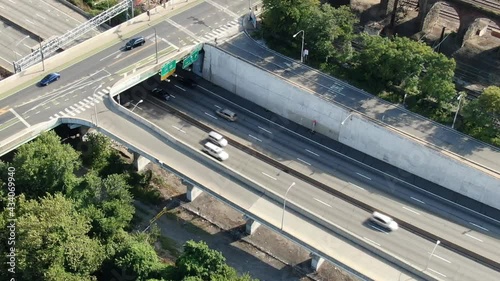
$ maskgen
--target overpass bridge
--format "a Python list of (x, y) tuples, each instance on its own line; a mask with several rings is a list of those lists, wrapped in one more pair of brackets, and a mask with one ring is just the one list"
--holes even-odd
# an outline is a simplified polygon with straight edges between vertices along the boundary
[[(110, 66), (120, 64), (124, 58), (130, 59), (130, 58), (111, 47), (109, 50), (104, 48), (105, 50), (97, 54), (93, 57), (89, 58), (87, 62), (81, 63), (75, 65), (75, 72), (73, 73), (71, 68), (66, 71), (67, 75), (78, 73), (89, 73), (93, 83), (88, 82), (84, 79), (78, 79), (78, 76), (72, 76), (73, 80), (60, 82), (68, 83), (65, 87), (73, 87), (66, 92), (62, 89), (56, 89), (60, 92), (50, 93), (54, 95), (54, 100), (56, 97), (63, 99), (67, 97), (69, 101), (69, 105), (63, 112), (61, 106), (53, 105), (57, 108), (61, 108), (60, 116), (54, 116), (53, 107), (49, 109), (44, 107), (46, 104), (41, 105), (28, 110), (29, 115), (22, 114), (25, 117), (35, 116), (39, 120), (48, 120), (49, 116), (53, 117), (49, 122), (40, 124), (39, 121), (28, 120), (29, 124), (25, 119), (26, 130), (21, 130), (14, 125), (9, 127), (7, 130), (10, 130), (12, 137), (7, 140), (2, 142), (2, 149), (12, 149), (19, 144), (35, 137), (39, 132), (55, 126), (61, 122), (74, 123), (90, 127), (95, 126), (102, 132), (113, 136), (117, 139), (128, 145), (130, 149), (136, 151), (136, 161), (139, 166), (144, 160), (144, 155), (147, 160), (152, 160), (159, 164), (164, 165), (168, 163), (169, 167), (173, 168), (169, 165), (175, 165), (171, 163), (170, 164), (168, 156), (170, 153), (174, 153), (171, 148), (165, 146), (173, 143), (178, 144), (182, 147), (182, 142), (179, 141), (169, 136), (162, 135), (161, 131), (157, 127), (153, 126), (146, 122), (139, 121), (130, 119), (129, 112), (118, 106), (110, 99), (108, 95), (101, 96), (101, 99), (94, 99), (92, 94), (99, 90), (101, 85), (112, 85), (106, 93), (112, 96), (124, 89), (146, 79), (151, 75), (156, 75), (163, 63), (175, 57), (178, 61), (186, 56), (190, 51), (189, 47), (185, 48), (172, 48), (166, 47), (168, 59), (164, 61), (160, 57), (160, 65), (153, 64), (152, 68), (144, 69), (142, 67), (152, 66), (151, 65), (155, 57), (153, 52), (149, 48), (150, 53), (139, 57), (143, 60), (142, 64), (136, 57), (131, 68), (127, 69), (127, 71), (119, 73), (119, 76), (105, 75), (105, 71), (116, 71)], [(205, 190), (203, 186), (206, 185), (205, 181), (210, 181), (210, 179), (202, 179), (194, 180), (196, 175), (187, 174), (187, 172), (177, 167), (179, 169), (172, 169), (178, 172), (180, 171), (196, 188), (192, 188), (188, 197), (193, 198), (200, 189)], [(251, 200), (243, 204), (242, 202), (243, 209), (253, 211), (261, 208), (270, 212), (275, 215), (277, 210), (270, 207), (261, 205), (262, 201)], [(91, 88), (90, 92), (83, 95), (93, 102), (94, 111), (90, 108), (78, 102), (80, 97), (79, 95), (73, 92), (77, 89), (72, 86), (79, 87), (77, 91), (85, 91), (89, 88)], [(322, 249), (308, 243), (311, 252), (315, 252), (317, 256), (321, 256), (324, 254), (326, 258), (330, 257), (339, 248), (331, 249)], [(272, 223), (277, 220), (279, 221), (279, 217), (271, 218), (262, 216), (258, 216), (250, 212), (248, 215), (259, 222), (267, 224)], [(102, 65), (102, 62), (110, 58), (116, 58), (110, 62), (107, 62), (105, 70), (99, 70), (95, 73), (90, 73), (90, 69), (95, 71), (97, 66)], [(247, 180), (240, 177), (229, 170), (225, 170), (225, 173), (229, 173), (233, 178), (237, 177), (237, 182), (241, 184), (242, 181), (247, 183), (246, 187), (251, 184)], [(124, 76), (127, 84), (120, 89), (113, 89), (118, 86), (112, 79), (122, 79)], [(207, 163), (207, 159), (198, 157), (205, 157), (195, 153), (196, 149), (189, 149), (190, 153), (198, 156), (192, 156), (201, 163)], [(392, 270), (390, 264), (385, 271), (389, 274), (395, 273), (399, 278), (400, 269)], [(2, 107), (2, 112), (9, 112), (15, 115), (17, 110), (21, 110), (24, 106), (20, 105), (16, 110), (10, 110), (7, 108)], [(333, 244), (337, 245), (337, 241), (334, 242), (331, 240), (319, 240), (323, 246)], [(35, 110), (42, 110), (42, 108), (51, 113), (42, 117)], [(387, 278), (387, 275), (383, 277), (378, 276), (376, 272), (370, 272), (375, 276), (377, 280), (383, 279), (385, 280), (393, 278)], [(351, 260), (351, 264), (355, 264), (359, 261), (359, 257)], [(189, 163), (189, 165), (182, 166), (186, 169), (193, 167), (194, 163)], [(406, 274), (408, 270), (415, 270), (403, 264)], [(363, 266), (363, 264), (352, 265), (352, 268), (359, 268)], [(257, 194), (262, 194), (262, 189), (254, 186), (254, 190), (261, 191)], [(215, 185), (211, 192), (221, 195), (221, 193), (213, 192), (213, 190), (219, 191)], [(13, 95), (1, 101), (11, 101), (10, 98), (17, 95)], [(387, 256), (393, 263), (398, 263), (395, 259)], [(321, 263), (319, 258), (315, 258), (315, 264)], [(301, 227), (296, 227), (296, 229), (302, 229), (302, 222), (298, 224)], [(302, 242), (310, 240), (310, 238), (303, 238)], [(31, 102), (35, 101), (36, 103), (38, 97), (34, 97)], [(135, 55), (141, 55), (141, 51), (138, 50)], [(101, 84), (99, 87), (95, 88), (95, 83)], [(426, 279), (431, 280), (432, 277), (425, 276)], [(249, 225), (250, 231), (254, 225), (254, 224)], [(422, 254), (415, 254), (421, 258), (422, 258)], [(462, 264), (468, 264), (467, 260), (465, 260)], [(160, 26), (157, 26), (158, 31), (161, 31)], [(5, 136), (6, 130), (3, 130), (3, 136)], [(28, 73), (21, 73), (27, 77)], [(274, 227), (276, 228), (278, 224), (275, 222)], [(296, 230), (286, 229), (291, 232)], [(197, 37), (191, 30), (189, 33), (193, 34)], [(426, 273), (417, 273), (415, 274), (428, 274)], [(174, 52), (175, 56), (172, 56), (172, 52)], [(231, 189), (236, 188), (231, 185)], [(269, 194), (268, 198), (273, 198)], [(427, 242), (423, 241), (422, 243), (429, 243), (427, 240)], [(459, 257), (459, 261), (464, 259)], [(216, 166), (220, 169), (221, 169), (221, 166)], [(425, 254), (423, 260), (426, 260)], [(272, 200), (264, 200), (269, 201), (272, 203)], [(17, 103), (9, 103), (13, 105)], [(162, 138), (158, 138), (160, 134)], [(248, 197), (254, 199), (256, 197)], [(255, 210), (251, 208), (255, 206)], [(484, 272), (488, 272), (487, 268)], [(213, 161), (208, 163), (213, 164)], [(377, 253), (380, 254), (380, 253), (377, 249)], [(170, 32), (174, 32), (171, 29)], [(99, 38), (95, 40), (101, 40)], [(240, 193), (239, 189), (237, 193)], [(324, 210), (323, 213), (327, 213)], [(141, 72), (143, 70), (146, 72)], [(216, 177), (215, 179), (220, 179)], [(332, 238), (324, 238), (328, 239)]]

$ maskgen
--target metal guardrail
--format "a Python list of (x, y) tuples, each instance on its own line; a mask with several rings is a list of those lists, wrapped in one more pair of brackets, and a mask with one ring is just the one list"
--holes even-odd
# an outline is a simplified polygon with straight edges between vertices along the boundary
[[(353, 198), (346, 194), (332, 188), (327, 185), (309, 177), (308, 176), (281, 163), (271, 158), (264, 154), (234, 140), (226, 136), (226, 138), (231, 145), (252, 156), (282, 171), (300, 179), (312, 185), (349, 203), (369, 212), (377, 211), (377, 209), (357, 199)], [(397, 215), (388, 213), (388, 215), (394, 218), (399, 223), (401, 227), (423, 238), (434, 242), (440, 239), (441, 245), (468, 258), (476, 261), (495, 270), (500, 271), (500, 262), (490, 259), (443, 238), (415, 226), (400, 219)], [(201, 122), (178, 110), (168, 105), (163, 105), (170, 110), (180, 118), (188, 122), (202, 130), (208, 132), (213, 131), (213, 129)]]
[(50, 56), (58, 50), (70, 44), (87, 32), (97, 27), (111, 18), (127, 10), (132, 4), (132, 0), (123, 0), (123, 1), (75, 28), (62, 35), (48, 41), (44, 44), (40, 43), (40, 47), (36, 49), (30, 54), (18, 60), (13, 63), (15, 73), (19, 72), (41, 61), (46, 57)]

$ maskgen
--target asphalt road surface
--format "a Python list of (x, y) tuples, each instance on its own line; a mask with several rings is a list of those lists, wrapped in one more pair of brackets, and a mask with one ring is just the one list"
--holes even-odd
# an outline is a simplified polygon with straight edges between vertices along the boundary
[[(230, 157), (225, 164), (279, 194), (284, 194), (292, 181), (296, 183), (288, 195), (288, 200), (295, 203), (328, 220), (362, 237), (367, 242), (380, 246), (420, 267), (424, 267), (435, 244), (402, 229), (390, 234), (366, 221), (369, 214), (310, 185), (250, 156), (231, 146), (224, 149), (229, 153)], [(246, 135), (246, 141), (256, 144), (254, 148), (267, 150), (265, 154), (272, 154), (282, 161), (290, 162), (290, 155), (297, 155), (297, 150), (292, 147), (306, 147), (321, 157), (300, 155), (315, 168), (296, 160), (289, 164), (292, 168), (305, 170), (310, 169), (308, 174), (323, 174), (328, 168), (326, 164), (312, 158), (323, 158), (330, 163), (339, 160), (311, 144), (305, 144), (295, 137), (273, 129), (263, 120), (242, 111), (238, 112), (240, 118), (237, 122), (231, 123), (216, 117), (213, 111), (218, 107), (226, 106), (221, 100), (215, 99), (205, 92), (196, 90), (190, 91), (178, 84), (170, 84), (167, 88), (174, 97), (168, 103), (188, 110), (190, 114), (212, 126), (220, 128), (220, 131), (242, 136)], [(499, 273), (446, 249), (438, 247), (433, 256), (431, 264), (427, 270), (451, 280), (495, 280), (500, 277)], [(160, 100), (150, 97), (134, 111), (192, 146), (201, 148), (206, 139), (206, 133), (199, 129), (169, 114), (162, 108)], [(353, 179), (364, 191), (365, 200), (378, 201), (383, 204), (393, 204), (382, 196), (370, 199), (370, 187)], [(269, 147), (255, 139), (258, 136), (263, 138), (259, 132), (263, 128), (275, 135)], [(354, 188), (355, 184), (347, 182), (327, 176), (342, 188)], [(368, 171), (359, 169), (356, 165), (350, 164), (351, 170), (361, 172), (376, 177)], [(344, 177), (352, 177), (356, 173), (343, 174), (336, 170), (334, 174)], [(397, 212), (402, 212), (401, 203), (394, 204)], [(422, 215), (411, 217), (416, 221), (422, 220)], [(430, 226), (435, 226), (441, 230), (442, 226), (436, 225), (430, 220)], [(283, 143), (276, 143), (276, 139), (282, 139)], [(279, 147), (280, 151), (275, 151), (274, 147)]]

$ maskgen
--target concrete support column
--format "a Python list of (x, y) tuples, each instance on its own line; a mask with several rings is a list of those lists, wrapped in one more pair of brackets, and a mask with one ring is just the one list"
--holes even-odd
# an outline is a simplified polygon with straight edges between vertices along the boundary
[(258, 222), (252, 219), (248, 218), (246, 224), (246, 232), (247, 234), (252, 235), (257, 229), (261, 224)]
[(134, 152), (134, 158), (133, 163), (138, 172), (139, 171), (143, 170), (146, 165), (150, 162), (150, 160), (144, 157), (139, 154)]
[(311, 268), (315, 270), (316, 271), (318, 271), (320, 267), (324, 261), (324, 258), (321, 257), (313, 253), (311, 253)]
[(187, 187), (187, 191), (186, 196), (188, 201), (191, 202), (195, 200), (203, 191), (199, 188), (195, 186), (191, 185), (188, 185)]

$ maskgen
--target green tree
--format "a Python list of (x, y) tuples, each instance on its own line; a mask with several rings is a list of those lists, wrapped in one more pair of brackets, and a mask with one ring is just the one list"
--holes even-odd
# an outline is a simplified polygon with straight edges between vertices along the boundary
[(88, 134), (88, 138), (86, 142), (87, 149), (83, 154), (82, 152), (83, 163), (88, 166), (88, 167), (97, 171), (101, 171), (105, 167), (108, 165), (108, 162), (113, 153), (110, 139), (104, 135), (96, 133), (91, 133), (93, 134)]
[[(16, 230), (17, 234), (15, 244), (17, 254), (16, 273), (19, 280), (91, 280), (91, 274), (98, 269), (104, 258), (102, 247), (99, 241), (90, 238), (86, 235), (90, 229), (89, 219), (78, 212), (73, 201), (58, 193), (54, 195), (48, 194), (39, 200), (26, 200), (24, 195), (19, 195), (16, 212)], [(2, 245), (5, 245), (5, 235), (1, 235)], [(6, 256), (2, 254), (0, 260), (4, 264)], [(6, 227), (2, 225), (1, 231), (5, 231)], [(6, 217), (6, 210), (2, 215)]]
[(352, 74), (359, 80), (373, 86), (378, 91), (392, 87), (403, 89), (403, 94), (417, 95), (421, 99), (428, 99), (440, 104), (444, 102), (449, 102), (456, 93), (452, 79), (454, 75), (455, 63), (453, 59), (448, 59), (443, 55), (435, 52), (428, 46), (423, 43), (414, 41), (408, 38), (402, 37), (396, 37), (392, 39), (364, 34), (362, 37), (363, 47), (355, 56), (353, 60), (355, 67)]
[(41, 134), (35, 141), (23, 145), (17, 150), (12, 163), (16, 170), (16, 189), (18, 193), (23, 192), (29, 198), (35, 198), (45, 195), (46, 192), (53, 193), (60, 191), (68, 192), (79, 182), (73, 172), (81, 166), (79, 155), (70, 145), (62, 144), (60, 138), (52, 131)]
[(358, 22), (358, 18), (347, 5), (339, 8), (334, 8), (328, 4), (324, 4), (313, 10), (305, 22), (305, 26), (300, 27), (305, 30), (307, 48), (310, 52), (309, 59), (315, 60), (321, 62), (326, 61), (330, 58), (334, 58), (338, 61), (346, 61), (352, 54), (351, 41), (354, 35), (354, 27)]
[(320, 4), (319, 0), (263, 0), (263, 12), (261, 16), (263, 26), (264, 36), (268, 38), (278, 37), (289, 38), (298, 31), (305, 27), (315, 13)]
[(497, 146), (500, 146), (500, 87), (496, 86), (490, 86), (484, 90), (482, 94), (477, 99), (470, 102), (464, 106), (462, 113), (464, 120), (464, 131), (474, 137), (484, 141), (489, 142)]
[(191, 240), (184, 244), (184, 251), (176, 261), (176, 269), (178, 273), (178, 278), (183, 281), (252, 281), (253, 279), (247, 274), (239, 277), (235, 269), (228, 266), (224, 257), (220, 252), (209, 248), (207, 244), (203, 241), (197, 242)]
[(131, 187), (127, 184), (126, 177), (122, 174), (113, 174), (102, 180), (95, 172), (90, 172), (85, 175), (81, 185), (76, 190), (72, 195), (81, 204), (83, 211), (92, 220), (92, 235), (105, 240), (111, 237), (118, 232), (126, 228), (129, 224), (135, 212), (132, 195), (129, 191)]
[(136, 237), (128, 240), (126, 245), (116, 257), (116, 266), (124, 270), (135, 278), (134, 280), (146, 280), (157, 271), (164, 266), (160, 261), (153, 247), (144, 240), (140, 241)]

